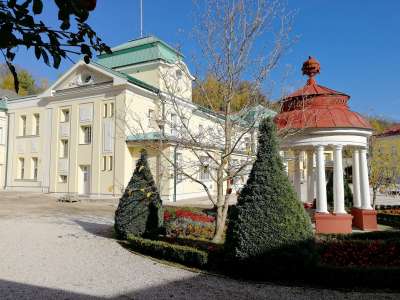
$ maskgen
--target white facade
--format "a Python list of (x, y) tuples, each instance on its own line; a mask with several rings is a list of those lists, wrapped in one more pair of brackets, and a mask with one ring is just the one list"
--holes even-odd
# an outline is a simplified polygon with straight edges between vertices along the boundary
[[(5, 189), (43, 192), (94, 197), (111, 197), (120, 196), (131, 177), (141, 149), (145, 148), (148, 152), (149, 162), (164, 201), (205, 197), (206, 193), (203, 186), (193, 180), (179, 174), (178, 180), (174, 182), (175, 171), (168, 162), (178, 158), (178, 163), (187, 165), (188, 171), (197, 179), (204, 181), (211, 193), (216, 193), (216, 187), (210, 177), (211, 168), (206, 160), (202, 163), (201, 154), (190, 148), (180, 147), (176, 150), (173, 140), (184, 138), (172, 124), (183, 121), (192, 132), (199, 135), (203, 132), (214, 131), (209, 141), (216, 150), (221, 145), (218, 128), (218, 115), (203, 109), (192, 103), (192, 94), (191, 85), (193, 78), (182, 60), (174, 64), (168, 59), (175, 55), (171, 49), (156, 40), (152, 39), (150, 45), (160, 44), (165, 54), (154, 58), (152, 53), (140, 53), (140, 57), (147, 56), (154, 59), (150, 61), (137, 62), (136, 48), (141, 49), (135, 41), (122, 51), (116, 50), (111, 57), (87, 65), (82, 61), (77, 63), (41, 95), (11, 99), (8, 103), (7, 122), (0, 113), (0, 129), (2, 122), (10, 124), (7, 130), (8, 139), (7, 152), (5, 171), (0, 170)], [(238, 162), (249, 158), (244, 141), (235, 158)], [(158, 146), (161, 122), (164, 134), (169, 139), (162, 144), (162, 151), (155, 151), (154, 146)], [(114, 61), (125, 63), (135, 61), (133, 65), (121, 66)], [(1, 165), (1, 142), (0, 144), (0, 169)], [(133, 54), (126, 55), (126, 51)]]

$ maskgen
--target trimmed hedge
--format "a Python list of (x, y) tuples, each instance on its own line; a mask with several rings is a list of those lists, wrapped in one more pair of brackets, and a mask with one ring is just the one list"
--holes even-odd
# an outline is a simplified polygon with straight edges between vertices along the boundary
[(204, 251), (191, 247), (187, 246), (177, 245), (162, 241), (146, 239), (142, 238), (132, 235), (128, 235), (127, 239), (129, 243), (129, 247), (133, 250), (143, 254), (146, 254), (156, 258), (162, 259), (175, 262), (192, 267), (203, 268), (207, 267), (208, 261), (208, 253)]
[(385, 213), (378, 213), (377, 218), (378, 223), (384, 225), (386, 225), (397, 228), (400, 228), (400, 215), (389, 214)]
[(385, 241), (392, 240), (400, 240), (400, 231), (373, 231), (369, 232), (356, 233), (348, 234), (329, 234), (319, 235), (317, 236), (318, 240), (326, 241), (335, 240), (387, 240)]
[[(296, 264), (294, 264), (292, 270), (288, 270), (287, 265), (281, 261), (274, 261), (273, 270), (266, 268), (266, 265), (260, 264), (256, 267), (249, 267), (248, 271), (244, 265), (243, 268), (236, 268), (241, 265), (232, 266), (230, 261), (225, 259), (222, 252), (223, 248), (208, 249), (213, 244), (200, 241), (184, 239), (168, 240), (166, 237), (164, 241), (144, 239), (133, 235), (128, 236), (129, 248), (137, 252), (157, 258), (163, 259), (184, 265), (201, 269), (211, 270), (238, 278), (261, 280), (278, 280), (290, 283), (297, 282), (305, 285), (316, 286), (344, 288), (389, 288), (395, 290), (400, 290), (400, 267), (394, 267), (373, 266), (363, 267), (351, 265), (341, 266), (334, 266), (320, 263), (309, 265), (309, 267), (298, 272)], [(358, 234), (356, 238), (369, 236), (372, 241), (385, 236), (390, 239), (395, 237), (400, 232), (370, 232), (372, 233)], [(326, 243), (338, 243), (355, 242), (353, 241), (345, 240), (344, 236), (336, 235), (331, 235)], [(356, 240), (355, 244), (359, 245), (370, 242), (367, 240)], [(192, 247), (183, 245), (194, 245)], [(294, 255), (291, 251), (289, 255)], [(341, 252), (335, 252), (337, 255)], [(377, 235), (382, 234), (381, 237)]]

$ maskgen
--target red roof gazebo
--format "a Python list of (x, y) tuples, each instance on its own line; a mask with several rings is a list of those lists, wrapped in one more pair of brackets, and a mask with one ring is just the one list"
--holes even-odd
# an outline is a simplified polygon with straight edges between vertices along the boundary
[[(316, 195), (316, 231), (323, 233), (347, 233), (352, 231), (352, 225), (365, 229), (377, 229), (376, 214), (371, 206), (368, 176), (367, 155), (368, 137), (373, 133), (370, 124), (359, 114), (349, 110), (348, 102), (351, 96), (317, 84), (314, 77), (320, 73), (320, 63), (315, 59), (311, 57), (302, 66), (302, 74), (309, 77), (305, 86), (299, 89), (281, 100), (281, 112), (274, 118), (282, 139), (281, 146), (283, 150), (292, 150), (295, 155), (294, 185), (299, 196), (301, 199), (300, 164), (300, 152), (307, 152), (307, 199), (300, 200), (313, 201)], [(350, 214), (346, 211), (344, 203), (343, 148), (351, 150), (352, 156), (354, 206)], [(325, 160), (324, 151), (334, 151), (334, 208), (332, 212), (328, 211), (326, 195)]]

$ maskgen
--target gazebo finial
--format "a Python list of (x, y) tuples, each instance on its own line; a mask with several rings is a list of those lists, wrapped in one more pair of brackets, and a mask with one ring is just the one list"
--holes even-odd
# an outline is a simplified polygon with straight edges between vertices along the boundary
[(303, 63), (302, 70), (303, 75), (307, 75), (309, 78), (307, 82), (307, 85), (310, 85), (315, 84), (315, 80), (313, 77), (318, 74), (320, 73), (320, 63), (314, 58), (310, 56), (309, 56), (308, 60)]

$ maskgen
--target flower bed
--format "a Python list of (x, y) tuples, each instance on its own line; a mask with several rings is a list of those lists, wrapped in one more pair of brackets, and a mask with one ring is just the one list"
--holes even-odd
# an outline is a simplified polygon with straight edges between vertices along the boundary
[(215, 230), (215, 217), (210, 210), (205, 210), (197, 208), (169, 207), (164, 207), (164, 224), (166, 235), (170, 237), (191, 238), (207, 240), (212, 240)]
[(326, 241), (321, 243), (319, 248), (320, 250), (320, 263), (324, 265), (354, 267), (352, 266), (363, 267), (375, 267), (379, 266), (390, 267), (400, 267), (400, 242), (397, 240), (338, 240), (334, 241)]
[(387, 209), (385, 210), (381, 210), (377, 212), (379, 213), (392, 215), (396, 215), (400, 216), (400, 209)]

